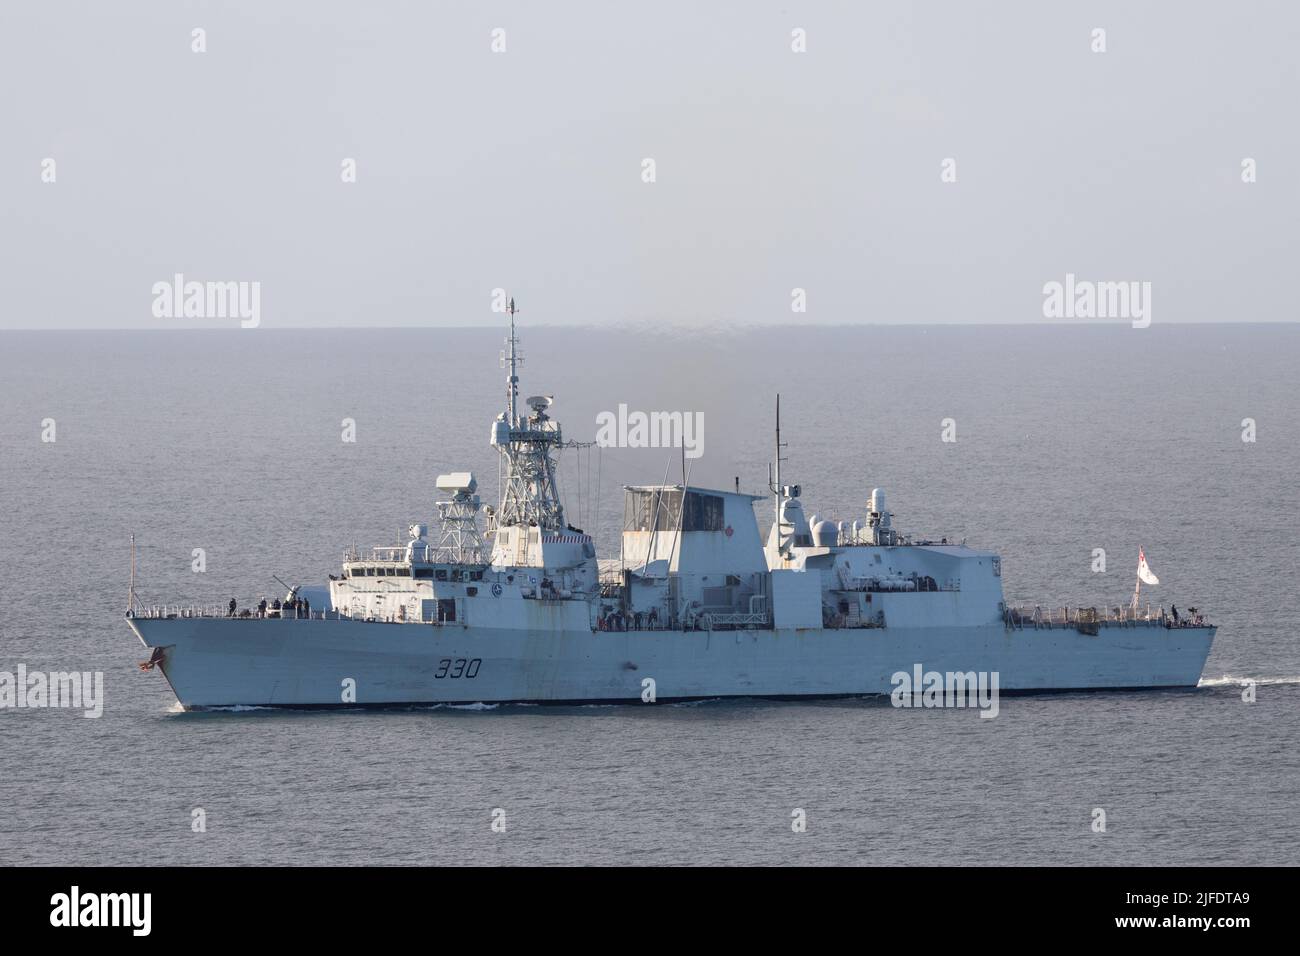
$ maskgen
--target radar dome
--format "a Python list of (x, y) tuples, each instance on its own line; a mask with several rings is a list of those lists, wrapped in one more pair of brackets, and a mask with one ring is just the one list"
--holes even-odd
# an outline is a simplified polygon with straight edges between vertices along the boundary
[(835, 547), (838, 542), (838, 527), (834, 522), (827, 520), (821, 520), (814, 523), (812, 527), (813, 543), (815, 547)]

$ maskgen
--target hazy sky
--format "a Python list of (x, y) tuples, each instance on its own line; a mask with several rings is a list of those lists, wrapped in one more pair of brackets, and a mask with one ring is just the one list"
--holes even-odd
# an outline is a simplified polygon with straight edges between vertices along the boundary
[[(1150, 281), (1154, 322), (1295, 320), (1300, 180), (1300, 5), (1293, 3), (730, 3), (62, 2), (2, 0), (0, 21), (0, 328), (232, 326), (237, 320), (154, 317), (152, 286), (181, 272), (188, 280), (260, 282), (260, 326), (480, 325), (501, 320), (490, 311), (493, 288), (516, 295), (526, 323), (1043, 322), (1043, 284), (1073, 273), (1082, 279)], [(806, 289), (807, 312), (791, 312), (793, 288)], [(1256, 162), (1257, 182), (1242, 182), (1242, 159)], [(206, 53), (192, 52), (194, 28), (206, 30)], [(356, 183), (342, 182), (344, 159), (356, 159)], [(806, 30), (806, 53), (792, 52), (794, 29)], [(956, 182), (941, 181), (944, 159), (956, 160)], [(643, 159), (654, 159), (656, 182), (643, 182)], [(504, 29), (505, 52), (493, 53), (493, 29)], [(1092, 52), (1097, 27), (1105, 29), (1105, 53)]]

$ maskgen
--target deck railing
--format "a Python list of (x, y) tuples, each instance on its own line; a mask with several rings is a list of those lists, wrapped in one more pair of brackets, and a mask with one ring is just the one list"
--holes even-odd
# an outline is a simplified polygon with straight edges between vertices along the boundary
[(404, 546), (385, 547), (374, 547), (367, 550), (359, 550), (355, 547), (347, 549), (344, 553), (344, 562), (356, 562), (405, 563), (408, 549)]
[(147, 619), (224, 618), (235, 620), (244, 620), (268, 618), (315, 620), (336, 619), (339, 615), (334, 611), (282, 609), (278, 610), (268, 608), (265, 614), (259, 613), (253, 608), (238, 608), (234, 614), (230, 613), (227, 605), (192, 605), (170, 604), (139, 607), (128, 613), (133, 618)]
[(1162, 626), (1199, 627), (1210, 625), (1199, 612), (1189, 617), (1180, 616), (1176, 626), (1172, 617), (1162, 608), (1152, 608), (1150, 604), (1137, 608), (1129, 606), (1091, 607), (1046, 606), (1018, 604), (1005, 608), (1003, 621), (1010, 628), (1050, 628), (1054, 627), (1071, 628), (1106, 625), (1111, 626)]

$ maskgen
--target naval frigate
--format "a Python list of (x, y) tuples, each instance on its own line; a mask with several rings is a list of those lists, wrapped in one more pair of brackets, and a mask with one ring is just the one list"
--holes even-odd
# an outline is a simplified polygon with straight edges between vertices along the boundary
[[(471, 472), (438, 476), (437, 535), (414, 523), (404, 545), (346, 552), (341, 573), (318, 586), (294, 585), (274, 606), (245, 609), (145, 604), (136, 596), (134, 559), (127, 622), (150, 653), (141, 670), (159, 670), (185, 710), (246, 706), (329, 707), (496, 703), (572, 703), (694, 700), (732, 697), (811, 698), (892, 694), (901, 674), (993, 675), (1003, 693), (1196, 687), (1217, 630), (1199, 615), (1181, 619), (1137, 605), (1086, 608), (1007, 606), (999, 554), (956, 543), (915, 539), (896, 530), (882, 490), (871, 490), (862, 519), (836, 522), (805, 516), (801, 486), (783, 483), (778, 397), (775, 463), (769, 474), (773, 525), (764, 541), (754, 507), (766, 497), (681, 483), (625, 487), (620, 557), (599, 560), (592, 537), (568, 522), (557, 484), (557, 459), (566, 444), (549, 396), (529, 397), (520, 405), (515, 307), (510, 300), (505, 406), (491, 424), (489, 440), (500, 456), (503, 477), (498, 504), (484, 504)], [(1155, 581), (1142, 557), (1138, 580)]]

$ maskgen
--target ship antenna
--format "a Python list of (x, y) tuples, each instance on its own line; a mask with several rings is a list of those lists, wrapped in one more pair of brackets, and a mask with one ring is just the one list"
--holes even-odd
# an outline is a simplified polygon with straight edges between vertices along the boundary
[(769, 466), (769, 487), (774, 496), (774, 503), (776, 536), (775, 541), (779, 551), (781, 543), (781, 510), (782, 498), (781, 475), (782, 449), (785, 445), (781, 442), (780, 425), (780, 397), (778, 392), (776, 399), (775, 445), (774, 468)]
[(778, 548), (780, 544), (781, 496), (780, 488), (781, 484), (781, 449), (780, 426), (780, 397), (778, 392), (776, 398), (775, 433), (775, 460), (774, 464), (775, 482), (775, 518), (777, 526), (777, 536), (776, 540)]
[(518, 359), (516, 347), (517, 343), (515, 328), (515, 317), (516, 309), (513, 296), (509, 300), (507, 309), (510, 319), (510, 333), (508, 341), (509, 350), (508, 355), (508, 369), (507, 408), (508, 418), (511, 428), (518, 428), (517, 405), (518, 380), (517, 369)]

